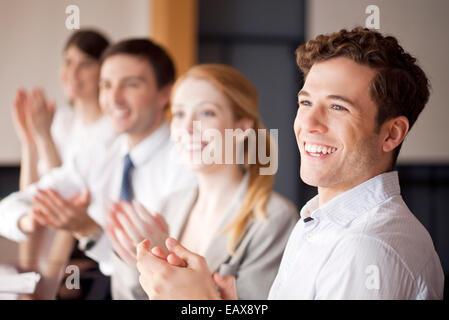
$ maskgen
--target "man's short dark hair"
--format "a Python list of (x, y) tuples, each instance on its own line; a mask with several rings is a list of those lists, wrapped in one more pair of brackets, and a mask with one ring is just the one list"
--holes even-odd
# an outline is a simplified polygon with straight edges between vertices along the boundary
[[(346, 57), (360, 64), (368, 66), (376, 70), (377, 74), (372, 81), (370, 91), (371, 96), (378, 106), (376, 121), (378, 131), (383, 123), (392, 118), (403, 115), (408, 119), (410, 130), (429, 99), (429, 82), (424, 72), (416, 63), (416, 59), (404, 50), (399, 44), (396, 38), (389, 36), (384, 36), (376, 31), (364, 28), (358, 27), (348, 31), (344, 29), (338, 32), (326, 35), (320, 35), (297, 48), (296, 52), (297, 58), (297, 64), (306, 77), (313, 64), (322, 61), (337, 57)], [(394, 150), (392, 167), (395, 165), (402, 143)]]
[(161, 88), (168, 84), (173, 83), (175, 78), (175, 69), (173, 61), (165, 50), (160, 46), (145, 38), (140, 38), (136, 39), (130, 39), (124, 40), (112, 45), (105, 50), (101, 58), (101, 64), (109, 57), (120, 54), (132, 55), (145, 60), (151, 65), (154, 70), (158, 87)]

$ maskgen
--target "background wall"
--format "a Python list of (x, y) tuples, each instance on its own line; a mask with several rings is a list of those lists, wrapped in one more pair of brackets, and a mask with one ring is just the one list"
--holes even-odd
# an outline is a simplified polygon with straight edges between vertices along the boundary
[(413, 0), (342, 0), (336, 1), (314, 0), (307, 2), (306, 27), (306, 37), (309, 39), (319, 34), (337, 31), (343, 28), (351, 28), (357, 25), (365, 26), (365, 21), (368, 16), (365, 12), (365, 8), (369, 5), (377, 5), (380, 10), (380, 32), (391, 34), (398, 38), (404, 48), (418, 58), (419, 63), (430, 79), (432, 86), (431, 98), (429, 102), (411, 131), (404, 144), (399, 157), (399, 163), (449, 163), (449, 127), (447, 123), (449, 119), (449, 92), (448, 88), (449, 80), (449, 43), (447, 35), (449, 28), (449, 0), (433, 0), (429, 1)]
[(297, 46), (304, 42), (304, 1), (298, 0), (284, 0), (280, 1), (264, 0), (199, 0), (199, 28), (198, 63), (223, 63), (232, 66), (244, 74), (254, 85), (258, 92), (260, 114), (263, 122), (268, 129), (278, 129), (279, 163), (274, 189), (298, 205), (302, 203), (303, 190), (308, 187), (299, 181), (299, 154), (293, 130), (293, 124), (297, 109), (297, 93), (301, 87), (300, 75), (297, 69), (294, 52)]
[(77, 5), (80, 10), (80, 27), (93, 27), (102, 31), (113, 41), (132, 36), (149, 36), (151, 25), (149, 20), (150, 14), (150, 0), (41, 0), (21, 0), (7, 1), (1, 0), (0, 5), (0, 41), (1, 45), (0, 58), (0, 165), (18, 164), (20, 157), (20, 147), (11, 122), (11, 105), (17, 88), (24, 87), (28, 89), (37, 85), (41, 86), (46, 90), (48, 99), (55, 99), (59, 105), (65, 103), (59, 83), (59, 67), (62, 60), (62, 51), (65, 43), (72, 31), (66, 28), (65, 22), (68, 15), (65, 11), (68, 5)]

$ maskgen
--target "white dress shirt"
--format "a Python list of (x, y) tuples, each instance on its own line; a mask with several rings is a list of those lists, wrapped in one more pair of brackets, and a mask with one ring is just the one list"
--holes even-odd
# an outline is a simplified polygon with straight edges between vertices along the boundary
[[(278, 274), (270, 290), (269, 299), (443, 299), (444, 276), (439, 258), (434, 248), (432, 240), (427, 231), (406, 206), (401, 196), (397, 172), (388, 172), (375, 177), (336, 197), (319, 208), (317, 196), (310, 200), (301, 211), (301, 217), (290, 236), (283, 256)], [(304, 223), (304, 216), (311, 216), (313, 220)]]
[[(100, 226), (104, 226), (105, 210), (108, 201), (118, 201), (121, 187), (124, 158), (128, 151), (135, 167), (132, 172), (132, 187), (135, 200), (139, 201), (149, 210), (158, 211), (162, 199), (173, 191), (190, 186), (196, 186), (195, 176), (184, 166), (170, 141), (170, 134), (168, 126), (165, 122), (160, 128), (143, 140), (129, 152), (127, 141), (126, 135), (119, 136), (111, 146), (100, 144), (93, 144), (75, 156), (62, 166), (51, 171), (38, 182), (22, 192), (15, 192), (0, 202), (0, 235), (16, 241), (23, 241), (26, 236), (18, 227), (18, 221), (21, 216), (27, 213), (32, 201), (32, 196), (38, 188), (54, 188), (67, 198), (85, 188), (89, 189), (91, 200), (88, 213)], [(111, 246), (105, 234), (100, 239), (92, 249), (86, 251), (86, 255), (99, 262), (101, 271), (109, 276), (113, 270), (110, 262)]]
[[(87, 124), (83, 123), (82, 119), (75, 114), (73, 107), (67, 106), (57, 107), (51, 128), (51, 134), (61, 159), (62, 165), (72, 157), (76, 155), (80, 150), (85, 149), (87, 145), (102, 143), (109, 145), (113, 143), (117, 135), (110, 125), (109, 119), (104, 116), (93, 123)], [(42, 161), (39, 161), (38, 166), (38, 171), (41, 176), (49, 170)]]

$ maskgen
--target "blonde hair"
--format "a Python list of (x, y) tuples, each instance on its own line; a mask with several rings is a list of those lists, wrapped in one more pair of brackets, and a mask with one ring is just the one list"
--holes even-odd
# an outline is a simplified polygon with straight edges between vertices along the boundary
[[(253, 120), (256, 137), (255, 141), (259, 142), (259, 129), (265, 129), (258, 112), (258, 101), (257, 90), (245, 76), (233, 68), (225, 65), (217, 64), (204, 64), (195, 66), (190, 69), (175, 82), (172, 92), (172, 95), (181, 82), (187, 78), (203, 79), (208, 81), (218, 88), (231, 103), (232, 109), (234, 114), (237, 119), (246, 118)], [(228, 242), (228, 249), (231, 254), (235, 254), (235, 250), (242, 239), (247, 229), (248, 224), (252, 218), (262, 219), (266, 218), (265, 208), (271, 194), (274, 181), (274, 175), (261, 175), (259, 170), (263, 167), (268, 167), (269, 163), (264, 165), (260, 163), (257, 156), (254, 164), (250, 164), (245, 161), (245, 166), (249, 173), (248, 189), (241, 207), (239, 211), (231, 223), (222, 230), (222, 233), (229, 233)], [(266, 150), (267, 154), (271, 149), (270, 146), (276, 147), (269, 134), (265, 133), (265, 140)], [(248, 144), (245, 143), (244, 159), (248, 159)], [(256, 145), (256, 155), (258, 151), (259, 145)]]

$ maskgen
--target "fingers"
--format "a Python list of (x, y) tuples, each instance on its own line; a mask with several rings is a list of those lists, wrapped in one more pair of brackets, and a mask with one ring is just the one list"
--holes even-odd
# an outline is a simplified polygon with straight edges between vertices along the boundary
[(164, 232), (168, 234), (169, 230), (169, 227), (165, 220), (160, 214), (156, 213), (154, 214), (153, 215), (154, 219), (159, 228), (164, 231)]
[(187, 263), (182, 259), (175, 254), (174, 253), (170, 253), (167, 257), (167, 259), (166, 260), (172, 265), (180, 267), (187, 267)]
[(86, 188), (84, 188), (81, 193), (81, 197), (80, 201), (85, 204), (89, 204), (90, 202), (90, 193), (88, 189)]
[(25, 90), (21, 88), (16, 91), (16, 94), (13, 101), (13, 106), (23, 110), (23, 108), (25, 104), (27, 96), (27, 94)]
[(18, 131), (19, 137), (24, 138), (28, 140), (33, 140), (30, 134), (29, 127), (27, 119), (27, 110), (26, 106), (27, 102), (27, 93), (23, 89), (19, 89), (16, 93), (13, 103), (12, 113), (15, 126), (17, 131)]
[(31, 211), (32, 218), (36, 221), (41, 225), (50, 227), (55, 228), (57, 228), (59, 224), (50, 217), (45, 214), (40, 210), (36, 208), (32, 208)]
[(133, 205), (141, 221), (143, 221), (147, 226), (147, 227), (151, 233), (155, 227), (156, 229), (158, 226), (153, 216), (143, 205), (136, 201), (133, 201)]
[(40, 190), (41, 193), (45, 194), (48, 198), (48, 199), (52, 204), (53, 205), (62, 212), (64, 208), (65, 208), (69, 205), (66, 201), (56, 190), (52, 189), (47, 189), (49, 190)]
[(141, 218), (139, 214), (137, 212), (135, 207), (138, 203), (137, 201), (133, 201), (133, 204), (123, 201), (121, 201), (120, 204), (122, 207), (124, 212), (126, 213), (127, 217), (132, 224), (134, 229), (137, 231), (142, 238), (137, 242), (139, 242), (143, 239), (147, 237), (149, 237), (149, 233), (153, 231), (152, 227), (147, 225)]
[(216, 271), (213, 275), (213, 279), (215, 283), (220, 289), (220, 294), (222, 299), (227, 300), (237, 300), (236, 282), (235, 277), (231, 276), (223, 276), (225, 277), (220, 276)]
[(175, 254), (187, 263), (187, 266), (197, 269), (204, 268), (205, 266), (207, 267), (204, 257), (203, 257), (192, 252), (187, 249), (181, 245), (178, 241), (173, 238), (168, 238), (166, 241), (166, 245), (169, 251)]
[(45, 94), (42, 88), (36, 88), (38, 87), (34, 88), (33, 89), (31, 94), (36, 104), (35, 107), (36, 107), (40, 110), (47, 106)]
[(17, 91), (13, 101), (13, 110), (16, 112), (22, 111), (23, 109), (23, 107), (26, 97), (25, 91), (21, 89), (17, 90)]
[(82, 192), (76, 193), (70, 197), (68, 201), (74, 205), (78, 207), (83, 207), (83, 206), (87, 207), (89, 205), (90, 201), (90, 194), (88, 189), (86, 188), (81, 191)]
[(168, 254), (161, 248), (157, 246), (156, 246), (151, 249), (151, 253), (155, 256), (161, 259), (165, 260), (169, 263), (174, 266), (182, 267), (186, 267), (187, 266), (186, 262), (177, 256), (173, 253)]
[(149, 248), (150, 243), (148, 239), (147, 239), (139, 243), (137, 247), (137, 267), (140, 273), (148, 274), (159, 273), (165, 273), (169, 264), (164, 260), (157, 257), (152, 254)]
[(117, 247), (124, 256), (132, 257), (132, 261), (136, 260), (136, 248), (133, 242), (129, 241), (130, 240), (126, 238), (125, 233), (118, 229), (113, 229), (112, 231), (115, 236), (116, 242)]
[(55, 101), (50, 101), (52, 102), (49, 102), (47, 106), (48, 110), (52, 116), (55, 114), (56, 109), (56, 105)]
[(59, 226), (62, 222), (60, 215), (58, 213), (59, 211), (45, 193), (39, 191), (33, 197), (34, 202), (33, 205), (39, 211), (38, 215), (51, 223), (53, 227)]
[(38, 230), (39, 224), (33, 216), (33, 215), (29, 213), (24, 215), (19, 219), (19, 227), (23, 232), (28, 233), (32, 233)]
[(113, 214), (116, 218), (115, 220), (117, 221), (120, 226), (120, 228), (133, 243), (137, 244), (142, 241), (145, 237), (144, 235), (140, 233), (137, 227), (133, 224), (131, 220), (124, 211), (117, 211)]
[(136, 258), (135, 249), (133, 252), (129, 252), (120, 242), (117, 237), (114, 229), (111, 225), (107, 225), (105, 229), (111, 241), (111, 243), (114, 249), (121, 259), (122, 259), (127, 263), (131, 265), (135, 266), (136, 262), (137, 262)]
[(166, 260), (168, 255), (162, 248), (156, 246), (151, 249), (151, 253), (155, 256), (161, 259)]
[(137, 258), (138, 260), (142, 260), (149, 252), (150, 254), (151, 244), (150, 240), (146, 239), (137, 245)]

